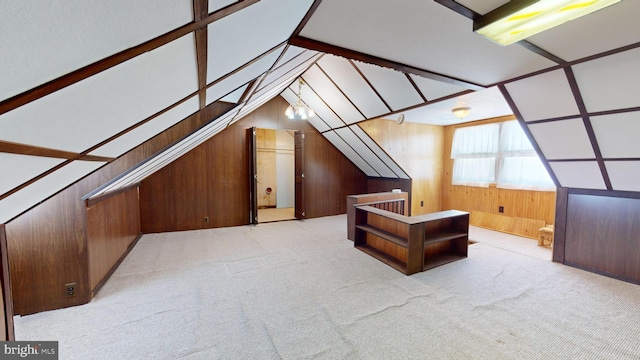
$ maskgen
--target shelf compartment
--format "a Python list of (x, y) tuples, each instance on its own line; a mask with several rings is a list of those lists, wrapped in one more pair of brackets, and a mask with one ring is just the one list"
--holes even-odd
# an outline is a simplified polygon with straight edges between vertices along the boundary
[(443, 232), (445, 231), (433, 234), (426, 234), (424, 243), (427, 244), (458, 239), (461, 238), (465, 238), (469, 235), (467, 233), (457, 232)]
[(389, 232), (370, 225), (362, 224), (360, 225), (356, 225), (356, 229), (361, 230), (379, 237), (389, 241), (393, 243), (402, 247), (407, 248), (408, 244), (408, 240), (407, 239), (397, 235)]
[(453, 252), (447, 252), (425, 258), (424, 270), (428, 270), (442, 265), (462, 259), (466, 258), (466, 255), (464, 256), (457, 254)]
[(366, 245), (358, 245), (354, 247), (362, 251), (372, 257), (388, 265), (404, 274), (407, 274), (407, 264), (392, 256), (386, 253), (365, 244)]

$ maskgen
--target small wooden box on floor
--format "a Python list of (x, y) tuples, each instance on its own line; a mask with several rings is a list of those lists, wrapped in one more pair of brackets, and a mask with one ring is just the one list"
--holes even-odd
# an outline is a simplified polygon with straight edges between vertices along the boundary
[(549, 225), (539, 229), (540, 233), (540, 235), (538, 241), (538, 245), (541, 246), (548, 247), (552, 247), (553, 243), (554, 234), (554, 230), (553, 225)]
[(427, 270), (441, 265), (467, 257), (469, 216), (467, 212), (451, 210), (411, 217), (406, 216), (370, 206), (355, 206), (354, 241), (355, 247), (407, 275)]

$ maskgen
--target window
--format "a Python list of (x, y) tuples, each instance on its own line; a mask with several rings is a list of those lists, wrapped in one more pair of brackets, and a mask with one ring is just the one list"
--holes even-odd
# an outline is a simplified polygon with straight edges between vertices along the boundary
[(507, 122), (457, 128), (454, 133), (451, 156), (454, 161), (452, 184), (486, 187), (493, 183), (500, 188), (539, 190), (555, 190), (555, 186), (517, 120)]

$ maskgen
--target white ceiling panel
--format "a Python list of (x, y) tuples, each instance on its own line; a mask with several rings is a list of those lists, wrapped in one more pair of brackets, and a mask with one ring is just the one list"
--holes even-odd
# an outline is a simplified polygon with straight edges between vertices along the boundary
[(10, 169), (10, 171), (3, 171), (0, 177), (0, 194), (3, 194), (20, 185), (43, 173), (66, 160), (62, 159), (44, 157), (4, 153), (0, 153), (0, 163), (3, 169)]
[(193, 96), (189, 100), (155, 118), (154, 119), (106, 144), (90, 153), (92, 155), (110, 157), (117, 157), (132, 149), (156, 135), (179, 122), (199, 110), (199, 105), (198, 96)]
[(568, 61), (575, 60), (638, 42), (638, 26), (636, 14), (640, 14), (640, 2), (625, 0), (611, 6), (600, 10), (581, 18), (575, 19), (531, 37), (528, 41)]
[(387, 113), (391, 111), (384, 103), (362, 76), (358, 72), (349, 61), (343, 58), (331, 55), (324, 55), (318, 62), (318, 64), (364, 115), (368, 119)]
[(551, 162), (550, 165), (562, 187), (591, 189), (607, 189), (598, 164), (596, 161), (581, 161), (579, 162)]
[(594, 152), (582, 119), (571, 119), (569, 120), (557, 121), (528, 125), (531, 132), (547, 160), (566, 159), (584, 159), (595, 158)]
[(50, 174), (4, 199), (0, 200), (0, 223), (5, 223), (14, 217), (59, 191), (81, 178), (97, 169), (105, 164), (101, 162), (81, 161), (73, 161), (73, 162)]
[(603, 158), (640, 158), (640, 143), (639, 139), (640, 131), (640, 112), (623, 113), (591, 117), (592, 126)]
[(207, 104), (214, 102), (234, 91), (243, 85), (258, 77), (270, 69), (278, 58), (280, 54), (284, 49), (284, 45), (280, 49), (276, 50), (254, 62), (241, 70), (207, 89)]
[(458, 93), (467, 90), (469, 88), (449, 83), (434, 80), (411, 74), (409, 75), (416, 84), (424, 96), (430, 101), (436, 100), (440, 98)]
[[(306, 120), (320, 132), (323, 132), (331, 129), (323, 120), (319, 115), (315, 115), (317, 116), (312, 117)], [(291, 104), (295, 104), (297, 100), (296, 95), (289, 89), (280, 94), (285, 100)]]
[[(311, 66), (302, 76), (306, 84), (302, 89), (303, 99), (306, 99), (307, 94), (314, 93), (321, 97), (342, 120), (348, 124), (363, 120), (364, 117), (358, 110), (317, 66)], [(297, 93), (297, 84), (294, 84), (295, 90)]]
[(3, 1), (0, 22), (2, 64), (0, 71), (0, 101), (124, 50), (149, 40), (192, 21), (191, 0), (115, 0), (111, 1), (95, 0), (61, 0), (44, 2), (36, 0), (25, 0), (21, 1)]
[(242, 96), (242, 95), (246, 90), (248, 86), (248, 84), (246, 85), (241, 87), (224, 97), (219, 100), (221, 101), (228, 102), (237, 104)]
[(209, 25), (208, 30), (208, 46), (209, 50), (207, 72), (207, 83), (210, 83), (266, 52), (273, 47), (287, 40), (307, 12), (313, 0), (262, 0), (236, 13), (232, 16), (228, 16)]
[(260, 86), (262, 87), (267, 86), (274, 82), (280, 82), (282, 77), (287, 78), (295, 73), (297, 77), (303, 72), (321, 55), (316, 52), (309, 51), (278, 67), (270, 72)]
[(237, 2), (236, 0), (209, 0), (208, 3), (208, 12), (211, 13), (216, 11), (222, 8)]
[(640, 47), (624, 52), (583, 63), (574, 66), (574, 73), (587, 109), (590, 112), (604, 111), (614, 109), (635, 107), (640, 106)]
[(563, 70), (555, 70), (555, 71), (544, 73), (540, 75), (523, 79), (506, 85), (508, 91), (525, 121), (530, 121), (561, 117), (566, 116), (578, 116), (580, 113), (566, 76)]
[(393, 110), (397, 110), (409, 107), (424, 102), (422, 98), (407, 78), (404, 73), (374, 65), (356, 61), (355, 63), (379, 94), (384, 98), (386, 102)]
[(301, 31), (302, 36), (430, 71), (483, 85), (493, 84), (555, 65), (553, 62), (520, 46), (512, 46), (502, 47), (473, 32), (471, 20), (434, 1), (416, 0), (391, 1), (385, 0), (323, 0), (309, 21)]
[[(453, 98), (434, 103), (403, 112), (405, 116), (405, 122), (409, 122), (443, 126), (504, 116), (513, 115), (513, 112), (497, 87), (492, 87), (480, 91), (476, 91)], [(469, 107), (470, 111), (469, 115), (461, 120), (452, 114), (452, 109), (459, 107)], [(396, 115), (389, 118), (396, 120)]]
[[(323, 100), (315, 94), (315, 92), (308, 91), (303, 93), (303, 101), (323, 120), (332, 128), (340, 127), (345, 125), (345, 124)], [(293, 82), (287, 90), (293, 92), (295, 95), (297, 92), (297, 82)]]
[(333, 131), (322, 133), (337, 149), (343, 153), (346, 157), (369, 177), (380, 177), (380, 175), (357, 153), (346, 143)]
[(289, 45), (286, 49), (285, 53), (280, 59), (276, 65), (277, 68), (284, 65), (290, 61), (294, 58), (300, 57), (303, 52), (309, 53), (301, 56), (305, 57), (309, 57), (313, 54), (318, 53), (315, 51), (306, 49), (295, 46)]
[(349, 127), (369, 148), (373, 150), (378, 157), (392, 170), (397, 177), (405, 179), (409, 179), (410, 178), (390, 156), (363, 130), (360, 126), (356, 124)]
[(605, 161), (605, 165), (613, 190), (622, 191), (640, 191), (640, 172), (640, 161)]
[(387, 178), (395, 178), (399, 177), (368, 147), (350, 128), (335, 129), (335, 131), (343, 140), (353, 148), (355, 152), (359, 154), (371, 167), (375, 169), (379, 176)]
[(81, 152), (165, 108), (197, 90), (197, 78), (195, 53), (193, 35), (187, 35), (166, 45), (121, 64), (0, 116), (1, 138), (9, 141), (68, 151)]

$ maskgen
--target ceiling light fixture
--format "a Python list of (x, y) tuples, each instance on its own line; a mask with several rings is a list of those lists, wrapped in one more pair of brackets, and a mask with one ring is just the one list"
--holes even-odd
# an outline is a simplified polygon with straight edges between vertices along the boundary
[(457, 108), (451, 109), (454, 116), (461, 120), (467, 116), (469, 115), (471, 109), (468, 107), (461, 107)]
[(302, 85), (304, 84), (304, 80), (300, 77), (298, 80), (298, 85), (297, 102), (295, 105), (291, 105), (286, 109), (285, 114), (290, 120), (299, 119), (305, 120), (311, 117), (315, 116), (315, 112), (303, 103), (301, 97), (301, 93)]
[(508, 45), (559, 25), (617, 3), (622, 0), (513, 0), (474, 21), (474, 31), (501, 45)]

